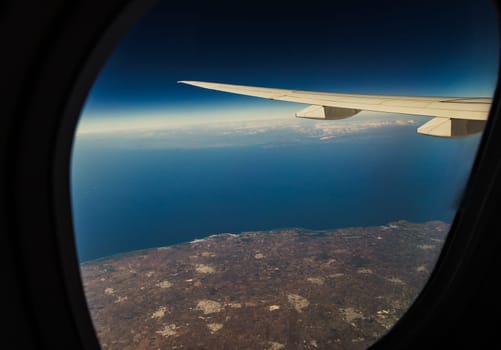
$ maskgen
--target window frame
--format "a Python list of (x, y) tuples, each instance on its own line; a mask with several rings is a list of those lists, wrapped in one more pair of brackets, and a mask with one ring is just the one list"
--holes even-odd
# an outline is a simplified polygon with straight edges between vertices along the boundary
[[(1, 192), (0, 223), (2, 229), (1, 260), (8, 268), (5, 283), (9, 285), (7, 317), (12, 324), (8, 329), (8, 339), (19, 341), (27, 346), (54, 349), (100, 349), (85, 299), (76, 252), (72, 221), (69, 179), (72, 142), (81, 109), (94, 80), (120, 38), (155, 4), (156, 0), (95, 0), (53, 1), (41, 4), (34, 0), (27, 4), (13, 1), (4, 6), (1, 31), (2, 41), (11, 54), (2, 58), (0, 86), (5, 104), (0, 129)], [(474, 320), (467, 321), (482, 296), (489, 297), (484, 287), (495, 286), (496, 268), (500, 265), (497, 251), (501, 245), (497, 205), (501, 197), (501, 135), (498, 73), (498, 82), (490, 114), (461, 204), (434, 270), (419, 296), (393, 328), (373, 345), (372, 349), (421, 348), (435, 345), (452, 338), (452, 332), (463, 329), (461, 323), (473, 325)], [(499, 1), (495, 1), (496, 7), (499, 15)]]

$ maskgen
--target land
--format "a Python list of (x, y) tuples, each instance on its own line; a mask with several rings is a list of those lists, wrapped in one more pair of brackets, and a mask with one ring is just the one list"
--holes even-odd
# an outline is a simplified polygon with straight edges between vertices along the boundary
[(296, 228), (235, 234), (220, 234), (187, 243), (127, 253), (82, 264), (81, 268), (84, 287), (94, 325), (103, 349), (360, 349), (368, 347), (388, 331), (409, 307), (425, 284), (437, 258), (450, 226), (438, 220), (421, 224), (399, 221), (382, 226), (316, 231)]

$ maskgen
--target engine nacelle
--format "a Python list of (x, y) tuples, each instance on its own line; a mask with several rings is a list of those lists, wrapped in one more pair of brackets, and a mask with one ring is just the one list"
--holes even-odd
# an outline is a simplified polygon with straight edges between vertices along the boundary
[(294, 114), (298, 118), (314, 119), (325, 120), (335, 120), (347, 118), (357, 114), (362, 110), (356, 109), (345, 108), (333, 107), (329, 107), (316, 105), (312, 105)]

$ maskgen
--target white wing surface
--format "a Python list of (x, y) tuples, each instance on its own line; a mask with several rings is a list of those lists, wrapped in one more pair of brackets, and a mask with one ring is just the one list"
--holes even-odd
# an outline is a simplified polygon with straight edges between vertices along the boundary
[(180, 81), (178, 82), (208, 89), (275, 100), (303, 103), (311, 105), (296, 113), (296, 117), (301, 118), (332, 120), (343, 119), (354, 115), (361, 111), (368, 111), (407, 114), (436, 117), (418, 129), (419, 133), (435, 136), (448, 137), (455, 137), (471, 135), (482, 131), (493, 99), (487, 98), (454, 97), (395, 96), (383, 95), (348, 94), (338, 93), (280, 89), (196, 81)]

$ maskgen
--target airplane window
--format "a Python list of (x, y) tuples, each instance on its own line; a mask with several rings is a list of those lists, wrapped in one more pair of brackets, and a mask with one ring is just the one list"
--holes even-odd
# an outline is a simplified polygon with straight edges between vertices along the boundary
[(82, 111), (73, 146), (71, 170), (72, 207), (79, 260), (88, 305), (102, 349), (198, 348), (203, 349), (359, 349), (368, 347), (389, 331), (414, 301), (430, 276), (458, 207), (488, 114), (496, 82), (498, 42), (495, 13), (491, 2), (458, 0), (378, 3), (365, 1), (256, 6), (237, 4), (188, 6), (161, 0), (119, 43), (92, 87)]

